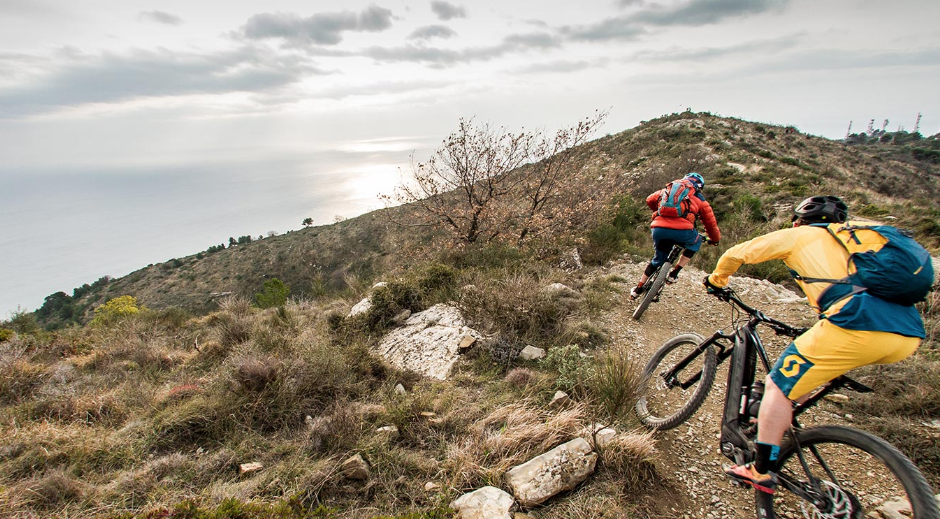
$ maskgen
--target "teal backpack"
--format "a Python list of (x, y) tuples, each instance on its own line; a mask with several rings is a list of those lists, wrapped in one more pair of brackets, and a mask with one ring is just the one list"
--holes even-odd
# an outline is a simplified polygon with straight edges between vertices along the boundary
[(848, 252), (848, 276), (840, 280), (796, 277), (805, 282), (824, 282), (833, 283), (821, 294), (818, 302), (821, 308), (827, 308), (836, 302), (852, 295), (863, 292), (903, 306), (911, 306), (923, 300), (930, 291), (934, 281), (934, 271), (930, 253), (913, 238), (911, 232), (884, 225), (860, 225), (832, 223), (825, 226), (829, 232)]
[(696, 193), (696, 187), (690, 180), (683, 178), (670, 183), (662, 190), (660, 195), (657, 213), (658, 216), (683, 218), (688, 214), (691, 209), (691, 202), (690, 197)]

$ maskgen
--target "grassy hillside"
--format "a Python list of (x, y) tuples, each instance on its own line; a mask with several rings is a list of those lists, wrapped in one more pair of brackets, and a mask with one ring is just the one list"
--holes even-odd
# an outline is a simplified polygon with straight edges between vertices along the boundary
[[(707, 250), (694, 261), (704, 269), (730, 244), (787, 224), (792, 204), (815, 192), (842, 195), (857, 214), (888, 219), (915, 230), (923, 243), (940, 248), (938, 163), (931, 151), (939, 148), (937, 139), (854, 139), (852, 145), (804, 135), (779, 127), (695, 113), (670, 115), (580, 146), (567, 176), (602, 202), (522, 244), (495, 242), (457, 248), (441, 228), (395, 224), (417, 222), (413, 207), (389, 208), (328, 226), (310, 228), (150, 266), (119, 279), (100, 281), (50, 299), (36, 314), (20, 314), (0, 325), (0, 509), (17, 517), (273, 517), (449, 517), (447, 503), (463, 491), (500, 482), (503, 471), (599, 420), (630, 432), (637, 367), (621, 343), (612, 344), (603, 323), (621, 305), (630, 280), (610, 274), (611, 262), (645, 262), (650, 246), (645, 195), (689, 170), (702, 171), (724, 235), (721, 248)], [(874, 396), (851, 401), (856, 422), (885, 436), (914, 458), (935, 484), (940, 482), (940, 437), (914, 431), (914, 425), (940, 419), (940, 300), (922, 304), (930, 336), (913, 361), (864, 374), (879, 384)], [(639, 431), (603, 453), (599, 470), (582, 491), (563, 496), (537, 512), (537, 517), (682, 517), (657, 497), (670, 478), (659, 471), (653, 442)], [(444, 301), (457, 301), (472, 325), (491, 338), (459, 362), (453, 379), (438, 383), (392, 367), (370, 352), (401, 310), (419, 311)], [(253, 296), (273, 277), (290, 286), (293, 300), (278, 308), (258, 309)], [(371, 477), (363, 482), (343, 477), (339, 466), (352, 454), (361, 454), (371, 465)], [(373, 295), (373, 309), (355, 319), (344, 316), (378, 279), (391, 282)], [(513, 356), (527, 343), (549, 350), (547, 362), (521, 362)], [(779, 264), (752, 267), (749, 273), (780, 282), (788, 276)], [(574, 395), (575, 405), (562, 409), (546, 408), (556, 388)], [(587, 263), (583, 270), (565, 269), (560, 260), (574, 246)], [(552, 296), (543, 288), (558, 281), (573, 288), (575, 296)], [(392, 441), (375, 431), (394, 424), (402, 436)], [(261, 462), (262, 470), (242, 474), (240, 465)], [(123, 305), (104, 303), (126, 295)]]
[[(643, 227), (648, 215), (641, 199), (668, 181), (691, 170), (702, 172), (708, 182), (706, 191), (730, 243), (759, 233), (778, 213), (785, 212), (800, 199), (817, 193), (838, 194), (847, 200), (855, 215), (895, 219), (896, 224), (916, 230), (920, 240), (936, 250), (940, 245), (940, 211), (934, 202), (940, 197), (940, 139), (902, 133), (871, 138), (855, 136), (847, 143), (802, 134), (794, 129), (688, 112), (645, 122), (636, 128), (600, 138), (580, 147), (565, 176), (602, 203), (580, 209), (579, 219), (559, 228), (547, 240), (550, 247), (578, 244), (588, 257), (599, 260), (628, 241), (640, 240), (643, 233), (626, 232), (625, 226)], [(151, 308), (179, 307), (198, 314), (215, 308), (221, 295), (253, 296), (267, 279), (275, 277), (287, 283), (295, 296), (307, 297), (361, 290), (381, 273), (406, 267), (416, 259), (424, 259), (443, 245), (433, 240), (445, 231), (431, 227), (399, 226), (392, 222), (415, 221), (410, 207), (398, 207), (374, 212), (332, 225), (308, 228), (211, 252), (204, 252), (143, 268), (120, 279), (103, 279), (68, 293), (53, 294), (36, 315), (44, 326), (53, 327), (69, 321), (87, 322), (94, 307), (119, 295), (132, 295)]]

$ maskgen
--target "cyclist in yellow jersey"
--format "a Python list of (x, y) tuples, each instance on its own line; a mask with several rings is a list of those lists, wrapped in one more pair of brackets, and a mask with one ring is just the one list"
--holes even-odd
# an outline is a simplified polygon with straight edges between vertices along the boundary
[(826, 224), (847, 222), (848, 206), (835, 196), (815, 196), (805, 200), (794, 210), (793, 227), (770, 233), (732, 247), (721, 256), (713, 273), (705, 278), (704, 283), (708, 290), (719, 290), (727, 285), (730, 277), (741, 265), (780, 259), (791, 269), (811, 306), (819, 312), (820, 320), (804, 334), (796, 338), (782, 354), (768, 376), (758, 418), (757, 457), (753, 464), (731, 467), (725, 471), (730, 477), (772, 494), (776, 484), (777, 456), (784, 434), (792, 422), (792, 401), (798, 401), (823, 384), (857, 367), (872, 364), (885, 364), (900, 361), (912, 354), (925, 336), (922, 318), (915, 307), (896, 304), (863, 292), (844, 298), (820, 309), (819, 297), (831, 283), (805, 283), (799, 278), (841, 279), (848, 275), (848, 251), (827, 231)]

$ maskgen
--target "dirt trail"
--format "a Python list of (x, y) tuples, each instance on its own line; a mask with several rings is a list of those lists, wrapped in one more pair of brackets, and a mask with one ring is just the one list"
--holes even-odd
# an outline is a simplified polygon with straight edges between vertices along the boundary
[[(720, 470), (729, 461), (718, 452), (719, 425), (727, 368), (723, 366), (719, 369), (713, 388), (701, 409), (685, 423), (674, 429), (657, 433), (657, 447), (661, 454), (658, 467), (660, 474), (679, 495), (669, 497), (676, 500), (673, 517), (686, 519), (754, 519), (753, 492), (733, 486)], [(623, 289), (623, 303), (606, 316), (606, 325), (610, 331), (612, 344), (627, 345), (635, 353), (635, 357), (643, 366), (663, 342), (680, 333), (695, 332), (707, 337), (719, 329), (730, 329), (731, 311), (729, 306), (707, 295), (701, 283), (705, 273), (691, 266), (684, 269), (677, 283), (666, 287), (659, 302), (652, 304), (640, 321), (632, 320), (632, 312), (637, 304), (627, 298), (628, 288)], [(810, 326), (816, 317), (802, 298), (788, 289), (763, 281), (734, 277), (731, 284), (744, 301), (772, 316), (793, 325)], [(609, 268), (602, 274), (623, 276), (629, 288), (640, 276), (645, 264), (624, 263)], [(777, 337), (772, 333), (763, 333), (762, 338), (772, 355), (776, 356), (789, 341)]]

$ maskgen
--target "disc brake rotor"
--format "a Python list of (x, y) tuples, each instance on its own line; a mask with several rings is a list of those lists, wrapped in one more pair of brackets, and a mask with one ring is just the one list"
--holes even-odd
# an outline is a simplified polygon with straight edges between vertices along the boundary
[(827, 500), (828, 506), (826, 510), (822, 510), (805, 502), (800, 502), (804, 517), (811, 519), (852, 519), (855, 513), (860, 511), (854, 510), (853, 503), (848, 493), (838, 486), (828, 481), (821, 481)]

